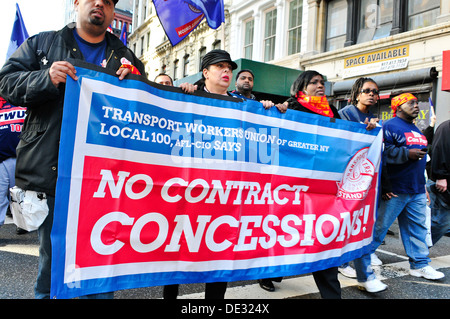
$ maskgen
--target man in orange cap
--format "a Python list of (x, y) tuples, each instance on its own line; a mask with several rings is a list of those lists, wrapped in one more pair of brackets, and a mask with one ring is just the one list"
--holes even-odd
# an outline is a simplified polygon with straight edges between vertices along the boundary
[[(409, 101), (417, 101), (417, 99), (413, 94), (409, 93), (404, 93), (394, 97), (391, 101), (391, 108), (395, 118), (397, 111), (398, 107), (408, 102)], [(417, 107), (417, 113), (418, 115), (419, 110)], [(418, 116), (416, 114), (416, 116), (414, 118)]]
[[(419, 113), (418, 99), (409, 92), (392, 98), (391, 105), (395, 117), (383, 123), (383, 133), (385, 147), (383, 156), (386, 166), (382, 168), (387, 170), (388, 181), (390, 185), (383, 185), (383, 194), (375, 225), (371, 253), (374, 253), (383, 240), (389, 228), (397, 217), (403, 245), (410, 262), (410, 275), (433, 280), (442, 279), (445, 275), (429, 266), (429, 249), (425, 240), (427, 232), (425, 220), (426, 203), (425, 184), (425, 173), (427, 140), (420, 130), (413, 122)], [(366, 277), (371, 278), (375, 276), (369, 264), (367, 267), (356, 271), (363, 271)]]

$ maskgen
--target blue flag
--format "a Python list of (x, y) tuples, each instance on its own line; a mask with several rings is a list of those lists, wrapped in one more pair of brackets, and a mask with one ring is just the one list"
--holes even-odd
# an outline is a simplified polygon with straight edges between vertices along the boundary
[(160, 20), (166, 34), (173, 47), (182, 40), (197, 27), (204, 17), (206, 17), (209, 26), (214, 29), (218, 28), (224, 20), (224, 11), (223, 0), (194, 0), (154, 0), (153, 2), (155, 6), (156, 12)]
[(122, 29), (120, 37), (121, 42), (122, 41), (125, 46), (127, 46), (127, 25), (128, 24), (124, 23)]
[(209, 26), (213, 29), (217, 29), (225, 20), (224, 5), (223, 0), (185, 0), (189, 3), (198, 9), (202, 11), (205, 15)]
[(29, 36), (24, 23), (19, 7), (19, 6), (16, 2), (16, 12), (15, 19), (12, 31), (11, 38), (8, 49), (6, 57), (7, 60), (17, 49)]

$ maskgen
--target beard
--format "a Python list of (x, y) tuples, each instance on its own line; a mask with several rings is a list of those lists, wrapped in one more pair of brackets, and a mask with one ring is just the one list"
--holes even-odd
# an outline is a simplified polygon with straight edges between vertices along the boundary
[(249, 85), (245, 84), (243, 85), (239, 85), (237, 88), (239, 92), (246, 93), (251, 93), (252, 91), (252, 87)]
[(94, 25), (98, 26), (102, 26), (104, 22), (104, 19), (102, 18), (94, 17), (90, 17), (90, 23), (92, 23)]
[[(89, 18), (89, 22), (94, 25), (97, 26), (102, 26), (105, 22), (105, 14), (103, 11), (103, 10), (94, 9), (90, 11)], [(96, 12), (98, 12), (101, 11), (101, 15), (96, 15)]]

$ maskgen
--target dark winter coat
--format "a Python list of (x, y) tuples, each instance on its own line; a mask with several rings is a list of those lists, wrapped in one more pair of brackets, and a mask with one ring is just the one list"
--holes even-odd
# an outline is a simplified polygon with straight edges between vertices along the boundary
[[(67, 60), (67, 58), (84, 60), (73, 34), (74, 23), (58, 31), (44, 32), (28, 38), (9, 59), (0, 71), (0, 95), (11, 104), (27, 107), (27, 115), (17, 149), (16, 178), (16, 185), (23, 189), (43, 192), (54, 196), (56, 187), (59, 145), (65, 86), (60, 84), (57, 89), (50, 80), (49, 70), (53, 62)], [(107, 69), (117, 71), (122, 64), (120, 60), (124, 57), (129, 61), (139, 70), (141, 74), (145, 74), (145, 68), (141, 61), (116, 37), (108, 32), (106, 32), (107, 45), (106, 50)]]

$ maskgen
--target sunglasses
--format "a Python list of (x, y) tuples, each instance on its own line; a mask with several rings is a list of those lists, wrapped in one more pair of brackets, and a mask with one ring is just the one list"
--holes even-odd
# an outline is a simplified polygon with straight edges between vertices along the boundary
[(363, 93), (368, 94), (371, 92), (375, 95), (378, 95), (379, 94), (379, 90), (375, 89), (370, 89), (366, 88), (368, 89), (364, 89), (359, 92)]

